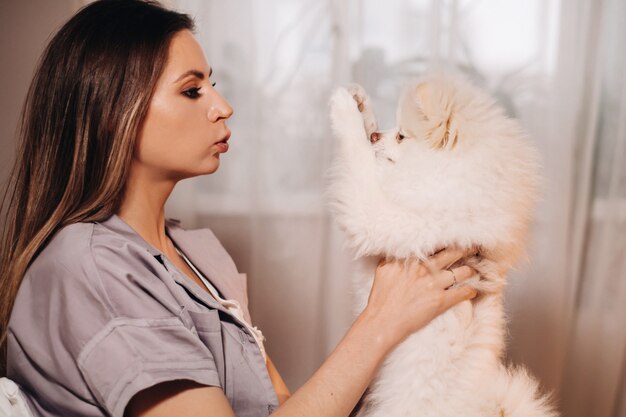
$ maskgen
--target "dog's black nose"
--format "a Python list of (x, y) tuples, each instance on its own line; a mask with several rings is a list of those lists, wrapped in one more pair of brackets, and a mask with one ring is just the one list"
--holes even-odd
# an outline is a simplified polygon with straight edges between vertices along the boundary
[(377, 141), (381, 139), (381, 134), (378, 132), (373, 132), (370, 137), (370, 140), (372, 144), (376, 143)]

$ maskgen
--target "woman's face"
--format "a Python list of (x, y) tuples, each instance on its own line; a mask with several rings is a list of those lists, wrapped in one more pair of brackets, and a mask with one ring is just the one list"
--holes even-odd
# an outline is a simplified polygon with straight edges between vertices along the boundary
[(219, 165), (220, 153), (228, 151), (228, 144), (218, 142), (228, 140), (230, 133), (225, 122), (232, 114), (233, 110), (228, 103), (214, 88), (210, 78), (211, 70), (197, 41), (190, 30), (183, 30), (174, 35), (170, 44), (167, 63), (159, 79), (135, 147), (134, 161), (154, 179), (173, 180), (177, 181), (186, 178), (215, 172)]

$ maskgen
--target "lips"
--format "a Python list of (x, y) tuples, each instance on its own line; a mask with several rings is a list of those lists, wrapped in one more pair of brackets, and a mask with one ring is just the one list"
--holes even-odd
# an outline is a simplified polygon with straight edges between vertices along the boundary
[(231, 135), (231, 133), (229, 130), (226, 135), (225, 134), (224, 138), (217, 142), (216, 141), (216, 145), (218, 143), (226, 143), (229, 139)]
[(229, 146), (227, 142), (229, 140), (231, 132), (228, 129), (227, 132), (225, 136), (219, 141), (214, 143), (215, 147), (217, 148), (218, 152), (227, 152), (229, 147)]

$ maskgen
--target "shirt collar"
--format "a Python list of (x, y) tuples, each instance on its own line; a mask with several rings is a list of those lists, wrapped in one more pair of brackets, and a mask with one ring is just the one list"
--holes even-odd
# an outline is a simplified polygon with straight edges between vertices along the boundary
[[(144, 247), (152, 256), (163, 256), (163, 253), (143, 239), (140, 234), (121, 218), (116, 214), (112, 214), (110, 217), (103, 221), (97, 222), (123, 236), (127, 239)], [(177, 227), (180, 222), (178, 219), (166, 218), (165, 223), (166, 232), (171, 239), (171, 234), (170, 232), (172, 228)]]
[[(212, 266), (207, 259), (197, 255), (193, 250), (193, 245), (187, 245), (186, 239), (187, 233), (190, 239), (194, 233), (186, 230), (179, 226), (180, 222), (178, 219), (166, 218), (165, 223), (166, 232), (175, 245), (181, 248), (186, 254), (198, 269), (206, 276), (218, 276), (220, 271), (210, 270), (216, 274), (207, 274), (207, 270)], [(141, 235), (120, 217), (113, 213), (109, 218), (98, 223), (119, 234), (130, 241), (135, 243), (144, 248), (162, 264), (166, 258), (164, 254), (141, 237)], [(175, 281), (192, 291), (197, 297), (204, 301), (207, 306), (219, 309), (227, 312), (227, 309), (215, 300), (214, 298), (204, 291), (199, 291), (199, 287), (187, 277), (179, 276), (179, 272), (173, 276)], [(227, 283), (211, 281), (211, 283), (227, 298), (233, 298), (231, 289)], [(173, 264), (172, 268), (177, 268)]]
[[(166, 234), (173, 242), (175, 246), (181, 249), (194, 265), (203, 275), (208, 276), (224, 275), (222, 271), (215, 271), (211, 263), (205, 254), (198, 253), (196, 249), (198, 244), (202, 244), (202, 239), (194, 234), (194, 231), (188, 231), (179, 226), (180, 222), (178, 219), (166, 218), (165, 223)], [(145, 240), (136, 230), (115, 213), (106, 220), (100, 223), (129, 240), (140, 245), (144, 248), (153, 256), (163, 263), (164, 254)], [(222, 283), (211, 282), (221, 294), (225, 294)], [(231, 293), (229, 287), (226, 292), (230, 295)], [(207, 273), (207, 269), (209, 269), (211, 273)]]

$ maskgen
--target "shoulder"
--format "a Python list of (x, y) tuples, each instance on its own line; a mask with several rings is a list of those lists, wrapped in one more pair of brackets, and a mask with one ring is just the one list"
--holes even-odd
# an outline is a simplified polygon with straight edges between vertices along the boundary
[(95, 224), (91, 223), (77, 223), (65, 226), (55, 232), (50, 238), (39, 254), (35, 257), (29, 268), (30, 273), (43, 269), (56, 268), (64, 266), (73, 269), (72, 265), (76, 265), (78, 260), (83, 259), (90, 252), (89, 248), (93, 233)]
[(143, 247), (130, 240), (122, 234), (98, 222), (80, 222), (64, 226), (55, 232), (41, 251), (33, 261), (28, 270), (30, 274), (46, 271), (61, 269), (81, 276), (93, 273), (94, 266), (107, 260), (124, 261), (130, 261), (134, 258), (150, 258), (150, 253)]
[[(49, 338), (56, 338), (54, 331), (67, 331), (74, 335), (69, 339), (76, 341), (75, 351), (93, 335), (94, 331), (119, 318), (134, 319), (145, 319), (169, 317), (176, 317), (180, 307), (173, 294), (177, 289), (167, 270), (154, 256), (138, 243), (100, 224), (84, 222), (64, 226), (55, 233), (28, 268), (20, 285), (11, 316), (13, 331), (20, 333), (37, 326), (41, 333), (50, 333)], [(62, 317), (65, 324), (50, 328), (46, 320), (32, 324), (31, 317)]]
[(94, 277), (93, 257), (91, 251), (91, 243), (95, 225), (91, 223), (75, 223), (61, 228), (54, 233), (40, 252), (33, 260), (26, 271), (23, 281), (22, 286), (38, 288), (41, 295), (50, 294), (53, 289), (62, 286), (72, 286), (75, 290), (79, 286), (85, 288), (88, 284), (88, 279), (81, 278)]
[(150, 258), (150, 253), (122, 236), (98, 223), (88, 222), (80, 222), (64, 226), (53, 234), (46, 245), (35, 258), (27, 270), (26, 275), (31, 278), (35, 278), (45, 275), (47, 280), (57, 282), (53, 278), (59, 274), (66, 281), (79, 277), (83, 281), (93, 282), (99, 274), (99, 266), (113, 262), (120, 264), (133, 263), (136, 258)]
[(149, 309), (152, 304), (156, 310), (155, 314), (160, 314), (162, 303), (170, 303), (172, 294), (166, 284), (168, 273), (160, 261), (143, 245), (116, 229), (97, 222), (84, 222), (65, 226), (55, 233), (27, 270), (24, 279), (25, 288), (37, 288), (42, 297), (50, 297), (45, 294), (62, 293), (67, 297), (86, 298), (93, 303), (101, 304), (111, 317), (123, 315), (133, 316), (149, 313), (139, 308)]

